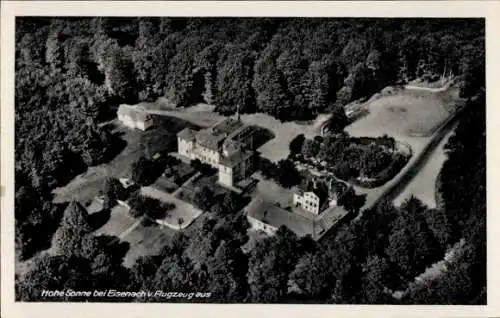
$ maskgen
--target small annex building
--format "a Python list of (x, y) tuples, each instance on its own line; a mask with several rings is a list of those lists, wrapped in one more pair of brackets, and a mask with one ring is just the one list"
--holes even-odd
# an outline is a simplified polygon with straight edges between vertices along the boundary
[(266, 201), (259, 197), (253, 199), (245, 209), (247, 218), (250, 224), (253, 229), (262, 231), (270, 235), (274, 235), (281, 226), (285, 226), (300, 237), (314, 233), (313, 229), (314, 225), (312, 219), (305, 218), (304, 216), (288, 211), (271, 203)]
[(118, 119), (126, 126), (132, 129), (139, 129), (143, 131), (147, 130), (149, 127), (153, 126), (153, 118), (143, 107), (139, 106), (134, 106), (125, 104), (121, 104), (118, 109), (117, 114)]

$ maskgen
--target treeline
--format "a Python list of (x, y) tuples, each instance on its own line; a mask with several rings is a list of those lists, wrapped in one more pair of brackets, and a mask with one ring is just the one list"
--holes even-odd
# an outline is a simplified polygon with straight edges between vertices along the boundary
[[(484, 24), (482, 20), (404, 19), (273, 19), (97, 18), (20, 18), (16, 24), (16, 110), (18, 162), (26, 165), (18, 168), (37, 182), (50, 186), (64, 181), (66, 175), (72, 175), (59, 162), (73, 156), (85, 165), (98, 163), (109, 142), (107, 136), (92, 123), (113, 114), (114, 106), (121, 102), (131, 103), (165, 96), (175, 105), (188, 105), (202, 101), (215, 104), (220, 112), (233, 112), (238, 104), (243, 112), (261, 111), (283, 119), (302, 118), (337, 108), (349, 101), (370, 95), (387, 84), (424, 75), (461, 74), (465, 76), (474, 72), (473, 62), (481, 57), (484, 37)], [(48, 158), (32, 158), (25, 148), (39, 149)], [(53, 171), (45, 171), (35, 163), (43, 160), (52, 162)]]
[[(114, 115), (115, 107), (121, 102), (133, 103), (165, 96), (173, 104), (183, 106), (203, 101), (215, 104), (220, 112), (234, 112), (238, 104), (242, 112), (265, 112), (284, 120), (314, 116), (318, 112), (332, 111), (345, 121), (340, 107), (349, 101), (371, 95), (386, 85), (422, 76), (461, 75), (470, 79), (464, 90), (473, 90), (482, 85), (473, 80), (477, 62), (484, 54), (484, 21), (477, 19), (318, 19), (247, 18), (243, 19), (209, 18), (32, 18), (17, 18), (16, 27), (16, 150), (17, 171), (24, 173), (38, 186), (50, 188), (65, 181), (78, 170), (102, 161), (110, 143), (108, 134), (95, 125), (97, 121)], [(63, 162), (73, 162), (71, 167)]]

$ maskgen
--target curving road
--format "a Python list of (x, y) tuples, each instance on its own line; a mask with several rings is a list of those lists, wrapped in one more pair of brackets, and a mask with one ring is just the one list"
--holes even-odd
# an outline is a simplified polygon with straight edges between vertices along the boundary
[(432, 136), (423, 149), (412, 157), (405, 167), (399, 172), (397, 176), (381, 187), (381, 191), (376, 191), (377, 195), (373, 196), (367, 195), (367, 201), (363, 209), (369, 209), (387, 200), (391, 201), (395, 199), (421, 170), (429, 158), (433, 153), (443, 138), (454, 128), (455, 124), (459, 117), (461, 110), (458, 110), (444, 123), (441, 126)]

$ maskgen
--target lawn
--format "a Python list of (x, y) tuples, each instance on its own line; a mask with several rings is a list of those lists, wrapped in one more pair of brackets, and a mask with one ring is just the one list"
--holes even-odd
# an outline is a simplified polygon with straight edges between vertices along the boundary
[(169, 245), (173, 237), (177, 232), (181, 232), (188, 237), (190, 237), (199, 230), (203, 221), (203, 215), (196, 219), (188, 228), (178, 231), (165, 226), (162, 226), (154, 223), (147, 225), (140, 223), (126, 235), (122, 237), (122, 240), (130, 243), (130, 248), (124, 258), (124, 266), (131, 267), (139, 257), (150, 255), (158, 255), (165, 246)]
[(115, 126), (113, 133), (118, 134), (126, 143), (125, 148), (114, 158), (110, 162), (88, 168), (86, 172), (77, 176), (65, 186), (57, 188), (53, 191), (55, 203), (66, 202), (75, 199), (82, 203), (89, 202), (96, 196), (101, 189), (104, 182), (108, 177), (114, 177), (118, 178), (129, 177), (131, 163), (132, 164), (141, 154), (139, 142), (142, 134), (139, 130), (132, 130), (122, 126), (116, 119), (111, 123)]
[(431, 136), (434, 131), (452, 114), (453, 108), (449, 106), (456, 100), (457, 88), (451, 88), (446, 91), (437, 93), (417, 90), (397, 90), (392, 94), (386, 95), (365, 104), (368, 114), (364, 117), (356, 121), (346, 128), (346, 131), (353, 136), (358, 136), (377, 137), (386, 134), (393, 137), (397, 140), (407, 142), (413, 147), (421, 147), (422, 141)]
[[(128, 267), (132, 266), (138, 257), (148, 255), (157, 255), (165, 246), (169, 244), (174, 234), (179, 231), (153, 223), (146, 225), (142, 223), (140, 219), (135, 219), (130, 216), (124, 207), (117, 205), (112, 210), (109, 220), (101, 227), (95, 231), (95, 235), (108, 235), (117, 236), (123, 242), (128, 242), (130, 246), (124, 258), (124, 265)], [(196, 230), (197, 226), (195, 222), (187, 229), (181, 231), (187, 235), (191, 235)]]
[(161, 201), (175, 204), (175, 208), (169, 211), (163, 219), (159, 220), (164, 223), (168, 226), (176, 228), (179, 227), (179, 219), (183, 219), (180, 225), (181, 228), (185, 228), (189, 226), (192, 222), (202, 214), (202, 211), (189, 203), (179, 199), (173, 195), (156, 189), (152, 187), (142, 187), (141, 190), (141, 194), (147, 196), (157, 199)]
[(139, 223), (135, 228), (122, 238), (122, 241), (126, 241), (130, 244), (130, 248), (124, 258), (124, 266), (131, 267), (139, 257), (150, 255), (158, 255), (165, 246), (169, 245), (173, 236), (177, 231), (157, 224), (145, 225)]
[(320, 135), (320, 131), (322, 124), (330, 117), (327, 115), (319, 115), (315, 120), (306, 122), (282, 122), (269, 115), (261, 113), (254, 114), (244, 114), (242, 117), (242, 121), (246, 124), (259, 126), (268, 130), (274, 134), (274, 138), (270, 140), (258, 149), (262, 156), (274, 162), (287, 158), (289, 153), (289, 144), (298, 134), (303, 134), (308, 138), (312, 138), (317, 135)]
[(128, 210), (124, 207), (120, 205), (115, 205), (111, 211), (109, 220), (101, 227), (95, 231), (95, 235), (103, 234), (115, 236), (119, 237), (123, 233), (131, 228), (133, 225), (139, 221), (129, 215)]

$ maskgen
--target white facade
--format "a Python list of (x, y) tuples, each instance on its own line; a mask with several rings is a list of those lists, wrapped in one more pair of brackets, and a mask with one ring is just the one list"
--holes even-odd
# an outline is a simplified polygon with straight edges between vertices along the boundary
[(265, 223), (259, 220), (247, 215), (247, 220), (248, 218), (249, 223), (253, 229), (262, 231), (268, 234), (269, 235), (274, 235), (278, 229), (275, 227), (271, 225)]
[(118, 119), (126, 126), (133, 129), (139, 129), (144, 131), (153, 125), (153, 119), (150, 115), (146, 113), (144, 109), (127, 105), (120, 105), (117, 114)]
[(294, 193), (293, 196), (293, 205), (298, 206), (299, 206), (303, 209), (313, 214), (318, 215), (320, 210), (320, 200), (318, 196), (312, 192), (305, 192), (301, 195)]
[(143, 131), (144, 131), (150, 127), (153, 126), (153, 120), (152, 118), (148, 118), (144, 121), (138, 121), (134, 122), (136, 123), (135, 127)]
[(220, 156), (218, 152), (212, 149), (204, 147), (198, 144), (194, 146), (194, 154), (195, 158), (197, 158), (202, 162), (210, 165), (215, 168), (218, 168)]
[[(244, 149), (252, 149), (253, 143), (253, 131), (251, 127), (246, 127), (239, 123), (231, 120), (208, 129), (205, 129), (197, 132), (187, 128), (178, 134), (178, 152), (179, 154), (192, 160), (197, 159), (204, 163), (209, 165), (218, 170), (219, 182), (224, 185), (232, 187), (234, 183), (246, 177), (254, 169), (253, 160), (253, 154), (249, 156)], [(230, 129), (233, 129), (232, 133)]]
[(222, 165), (219, 165), (218, 173), (219, 177), (219, 182), (226, 185), (232, 186), (233, 182), (233, 169), (230, 167)]
[(186, 140), (179, 137), (178, 138), (178, 152), (179, 154), (191, 159), (195, 159), (194, 148), (194, 141), (190, 140)]
[(219, 162), (220, 156), (218, 152), (208, 148), (196, 144), (194, 140), (186, 140), (182, 138), (178, 137), (178, 153), (190, 159), (199, 159), (202, 163), (206, 163), (215, 168), (219, 168)]

